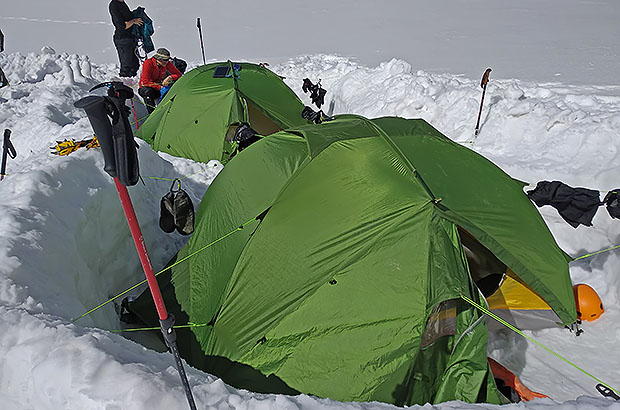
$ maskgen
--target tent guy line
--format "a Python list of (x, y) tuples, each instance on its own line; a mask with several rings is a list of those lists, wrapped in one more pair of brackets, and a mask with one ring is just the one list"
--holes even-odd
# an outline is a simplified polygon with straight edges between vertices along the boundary
[[(156, 277), (175, 266), (189, 259), (199, 253), (231, 235), (244, 229), (248, 225), (260, 217), (260, 216), (251, 219), (241, 225), (240, 226), (201, 248), (161, 270), (155, 274)], [(71, 320), (71, 324), (82, 318), (92, 313), (106, 305), (142, 285), (148, 281), (145, 279), (108, 300), (93, 308), (87, 311), (81, 315)]]
[(523, 331), (512, 325), (478, 303), (461, 293), (460, 297), (465, 301), (485, 314), (521, 336), (547, 351), (599, 383), (619, 394), (620, 394), (620, 391), (610, 386), (600, 379), (554, 351), (530, 336), (526, 335)]

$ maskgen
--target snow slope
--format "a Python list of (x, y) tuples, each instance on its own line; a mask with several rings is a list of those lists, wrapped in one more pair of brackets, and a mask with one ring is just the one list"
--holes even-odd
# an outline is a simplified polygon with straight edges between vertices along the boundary
[[(0, 329), (0, 409), (164, 409), (188, 408), (171, 355), (147, 349), (111, 331), (121, 328), (112, 303), (73, 323), (73, 319), (143, 279), (142, 273), (112, 181), (104, 172), (100, 151), (83, 149), (67, 157), (51, 156), (49, 148), (56, 140), (88, 138), (92, 133), (84, 113), (71, 105), (94, 84), (115, 76), (115, 65), (95, 65), (85, 56), (58, 54), (49, 47), (38, 53), (0, 55), (0, 63), (13, 85), (0, 89), (0, 129), (11, 128), (18, 157), (8, 162), (8, 175), (0, 184)], [(300, 88), (303, 78), (319, 79), (328, 91), (326, 105), (335, 113), (353, 112), (370, 117), (389, 115), (424, 118), (448, 136), (480, 152), (515, 177), (533, 184), (544, 179), (606, 191), (617, 187), (620, 168), (620, 98), (613, 87), (543, 85), (512, 80), (492, 80), (488, 86), (480, 136), (473, 141), (473, 131), (481, 94), (478, 80), (414, 70), (407, 62), (394, 59), (372, 67), (333, 54), (297, 57), (272, 67), (309, 104)], [(620, 387), (620, 376), (614, 352), (620, 339), (618, 302), (620, 297), (620, 250), (613, 250), (571, 264), (572, 281), (591, 284), (601, 295), (607, 310), (599, 321), (584, 324), (585, 333), (578, 337), (566, 330), (552, 329), (527, 334), (613, 387)], [(489, 346), (490, 354), (521, 376), (524, 382), (552, 398), (518, 405), (527, 408), (620, 408), (620, 404), (601, 397), (594, 389), (595, 381), (538, 346), (506, 330), (495, 334)], [(216, 161), (201, 164), (154, 152), (140, 141), (140, 166), (146, 182), (129, 188), (156, 272), (187, 240), (177, 234), (165, 235), (157, 226), (160, 198), (169, 189), (170, 181), (149, 177), (168, 178), (187, 176), (182, 182), (196, 205), (221, 167)], [(253, 410), (384, 409), (392, 406), (376, 403), (343, 403), (301, 395), (296, 397), (254, 394), (228, 387), (218, 379), (191, 368), (188, 373), (199, 408)], [(620, 244), (620, 221), (611, 219), (603, 208), (598, 211), (592, 227), (571, 228), (549, 207), (540, 209), (561, 247), (575, 257)], [(497, 407), (453, 402), (424, 408), (476, 409)]]
[[(529, 81), (587, 85), (620, 85), (620, 55), (618, 48), (620, 9), (617, 0), (520, 0), (516, 2), (480, 0), (454, 0), (430, 1), (391, 0), (387, 2), (372, 0), (294, 0), (280, 1), (274, 0), (221, 2), (198, 0), (184, 0), (176, 4), (167, 0), (126, 0), (130, 7), (144, 6), (155, 25), (155, 45), (168, 47), (173, 54), (190, 61), (201, 61), (201, 50), (196, 18), (201, 17), (207, 59), (245, 59), (278, 63), (299, 55), (325, 53), (349, 57), (371, 67), (396, 57), (428, 72), (460, 74), (468, 78), (478, 78), (488, 66), (494, 68), (493, 77), (505, 79), (516, 78)], [(7, 37), (7, 52), (38, 52), (42, 44), (49, 44), (59, 52), (87, 54), (98, 64), (117, 61), (112, 39), (113, 30), (107, 8), (108, 1), (40, 0), (7, 1), (1, 6), (0, 27)]]

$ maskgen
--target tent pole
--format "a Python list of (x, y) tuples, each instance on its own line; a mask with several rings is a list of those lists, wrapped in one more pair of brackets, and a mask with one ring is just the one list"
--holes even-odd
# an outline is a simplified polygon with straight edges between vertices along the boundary
[(168, 313), (149, 258), (144, 240), (127, 188), (115, 177), (114, 181), (131, 233), (138, 254), (153, 298), (160, 322), (162, 332), (167, 345), (174, 357), (176, 366), (180, 376), (188, 402), (189, 406), (191, 410), (196, 410), (196, 406), (191, 390), (176, 343), (176, 334), (174, 328), (174, 316)]

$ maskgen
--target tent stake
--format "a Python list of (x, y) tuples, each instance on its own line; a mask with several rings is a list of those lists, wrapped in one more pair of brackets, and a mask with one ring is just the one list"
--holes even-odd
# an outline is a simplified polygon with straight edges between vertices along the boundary
[(475, 129), (475, 136), (477, 137), (479, 133), (479, 127), (484, 98), (486, 90), (486, 87), (489, 80), (489, 77), (491, 70), (492, 72), (491, 68), (487, 68), (487, 69), (483, 75), (481, 82), (481, 86), (483, 89), (480, 106), (479, 112)]
[(176, 366), (179, 373), (188, 402), (191, 410), (196, 410), (196, 405), (191, 390), (176, 343), (176, 334), (174, 328), (174, 316), (168, 313), (149, 258), (143, 236), (126, 186), (122, 185), (117, 178), (113, 178), (130, 229), (133, 240), (141, 262), (156, 308), (159, 318), (162, 332), (167, 345), (174, 357)]

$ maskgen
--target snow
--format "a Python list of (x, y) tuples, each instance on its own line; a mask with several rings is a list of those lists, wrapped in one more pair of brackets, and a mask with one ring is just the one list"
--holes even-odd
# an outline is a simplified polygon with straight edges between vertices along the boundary
[[(300, 86), (306, 76), (327, 88), (326, 108), (335, 113), (357, 113), (371, 118), (386, 115), (425, 119), (446, 135), (486, 156), (511, 175), (532, 185), (541, 180), (560, 180), (568, 184), (606, 191), (619, 187), (620, 155), (620, 57), (617, 51), (619, 6), (612, 0), (520, 1), (518, 6), (480, 0), (416, 5), (401, 1), (389, 2), (393, 7), (377, 8), (374, 2), (287, 2), (282, 10), (277, 2), (236, 2), (208, 7), (192, 0), (167, 9), (162, 1), (153, 0), (145, 7), (157, 22), (156, 45), (162, 39), (195, 67), (201, 60), (199, 48), (169, 26), (191, 29), (195, 14), (202, 14), (209, 60), (235, 58), (267, 62), (310, 105)], [(15, 2), (8, 5), (0, 19), (7, 47), (0, 64), (12, 84), (0, 90), (0, 131), (9, 128), (19, 157), (8, 161), (8, 175), (0, 184), (0, 363), (0, 409), (186, 409), (187, 404), (171, 354), (153, 351), (112, 331), (121, 327), (112, 302), (78, 320), (73, 319), (144, 279), (112, 180), (105, 174), (99, 149), (83, 149), (63, 158), (49, 153), (56, 140), (89, 138), (93, 133), (83, 111), (72, 107), (94, 85), (118, 75), (107, 8), (60, 0)], [(560, 328), (525, 333), (615, 389), (620, 388), (617, 347), (620, 337), (620, 249), (571, 262), (572, 283), (587, 283), (597, 290), (607, 310), (597, 322), (585, 322), (580, 337)], [(488, 353), (519, 375), (526, 385), (551, 397), (509, 407), (533, 409), (620, 409), (620, 403), (601, 397), (594, 388), (596, 381), (535, 344), (505, 329), (492, 335)], [(159, 199), (170, 189), (170, 179), (187, 176), (181, 183), (196, 205), (222, 166), (216, 161), (203, 164), (158, 153), (139, 140), (140, 167), (145, 181), (129, 189), (155, 270), (160, 270), (188, 238), (163, 233), (158, 227)], [(213, 376), (186, 366), (198, 407), (220, 410), (382, 410), (394, 407), (379, 403), (344, 403), (302, 395), (296, 397), (257, 394), (232, 388)], [(574, 258), (620, 244), (620, 221), (611, 219), (602, 207), (590, 227), (571, 228), (550, 206), (539, 209), (560, 246)], [(480, 78), (488, 63), (493, 69), (486, 93), (480, 135), (475, 139), (473, 133), (481, 97)], [(492, 409), (500, 406), (454, 402), (414, 407), (428, 409)], [(334, 29), (345, 30), (347, 36), (334, 36)], [(235, 29), (227, 30), (232, 15)], [(479, 45), (469, 52), (465, 44)]]
[[(196, 19), (200, 16), (206, 55), (216, 60), (241, 59), (279, 63), (295, 56), (322, 53), (346, 56), (370, 67), (397, 57), (431, 73), (449, 73), (475, 79), (489, 66), (494, 69), (493, 77), (505, 79), (517, 78), (537, 82), (559, 82), (575, 85), (619, 85), (620, 55), (617, 44), (620, 33), (620, 8), (616, 0), (521, 0), (512, 3), (477, 0), (422, 1), (390, 0), (384, 4), (373, 0), (315, 0), (207, 2), (200, 0), (183, 0), (181, 7), (167, 0), (127, 1), (130, 7), (144, 6), (155, 25), (155, 46), (165, 46), (175, 55), (189, 61), (203, 61)], [(7, 1), (0, 16), (0, 26), (7, 37), (7, 52), (38, 52), (42, 44), (49, 44), (59, 52), (88, 54), (96, 64), (116, 61), (116, 53), (111, 40), (113, 30), (107, 8), (108, 1), (97, 1), (97, 8), (87, 1), (59, 0), (35, 0)]]

